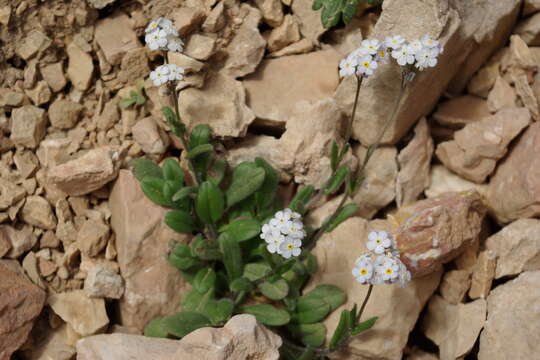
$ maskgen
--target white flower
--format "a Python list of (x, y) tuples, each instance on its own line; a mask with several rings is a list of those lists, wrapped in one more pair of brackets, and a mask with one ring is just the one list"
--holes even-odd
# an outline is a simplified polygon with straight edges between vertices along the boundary
[(375, 56), (375, 61), (379, 63), (384, 63), (384, 64), (388, 63), (389, 56), (389, 52), (387, 47), (383, 45), (382, 45), (377, 52), (377, 53)]
[(368, 250), (372, 251), (377, 254), (384, 254), (385, 250), (391, 247), (393, 241), (389, 237), (387, 232), (383, 231), (371, 231), (368, 236), (367, 246)]
[(393, 282), (397, 280), (399, 276), (399, 271), (400, 269), (399, 264), (395, 259), (391, 258), (388, 257), (384, 262), (379, 268), (378, 271), (380, 275), (385, 282)]
[(157, 30), (150, 33), (145, 36), (145, 41), (148, 45), (148, 47), (152, 50), (158, 50), (166, 46), (168, 41), (167, 38), (167, 33), (163, 30), (158, 30), (160, 29)]
[(296, 257), (300, 255), (301, 251), (300, 247), (301, 247), (302, 242), (298, 239), (290, 237), (285, 237), (285, 239), (279, 246), (279, 254), (283, 256), (283, 257), (287, 259), (291, 257), (291, 256), (295, 256)]
[(351, 55), (341, 61), (339, 65), (340, 68), (339, 73), (340, 77), (344, 77), (347, 76), (352, 75), (355, 73), (358, 62), (356, 56), (351, 56)]
[(420, 52), (415, 55), (416, 61), (415, 65), (418, 69), (422, 70), (425, 68), (434, 67), (437, 65), (438, 61), (439, 49), (437, 48), (425, 48)]
[(387, 47), (393, 49), (399, 49), (405, 43), (405, 39), (400, 35), (396, 35), (394, 36), (390, 36), (386, 38), (384, 42)]
[(367, 39), (362, 41), (361, 45), (361, 49), (363, 49), (367, 54), (374, 55), (376, 54), (381, 44), (380, 43), (377, 39)]
[(159, 25), (162, 18), (158, 18), (158, 19), (151, 21), (147, 27), (146, 26), (145, 33), (149, 33), (159, 29), (160, 25)]
[(378, 66), (377, 62), (373, 60), (374, 59), (370, 56), (365, 56), (359, 60), (357, 72), (358, 74), (366, 76), (372, 75), (374, 71)]
[(167, 45), (168, 50), (174, 52), (181, 52), (183, 49), (184, 44), (182, 40), (180, 38), (176, 37), (169, 36), (168, 40)]
[(420, 52), (424, 49), (424, 47), (423, 43), (419, 40), (415, 40), (409, 43), (409, 51), (413, 53), (414, 54), (416, 54)]
[(398, 279), (400, 287), (405, 287), (408, 282), (410, 282), (412, 277), (410, 272), (403, 263), (399, 259), (399, 275)]
[(169, 73), (170, 71), (168, 66), (164, 65), (160, 66), (150, 73), (150, 78), (153, 82), (155, 86), (159, 86), (165, 84), (168, 80), (169, 82)]
[(170, 24), (168, 23), (161, 26), (162, 30), (166, 32), (169, 35), (171, 35), (178, 38), (179, 34), (177, 30), (174, 26), (172, 22), (169, 21), (171, 20), (165, 19), (167, 20), (171, 23)]
[(184, 75), (184, 68), (181, 67), (174, 64), (168, 64), (167, 66), (169, 70), (168, 77), (169, 81), (179, 81), (183, 79)]
[(283, 224), (281, 226), (281, 232), (292, 237), (298, 238), (302, 238), (303, 236), (303, 225), (301, 221), (292, 221), (288, 220)]
[(413, 64), (415, 61), (414, 52), (412, 48), (408, 45), (405, 45), (400, 48), (393, 51), (392, 52), (392, 56), (397, 62), (400, 66), (404, 66), (408, 64)]
[(276, 231), (269, 233), (265, 240), (267, 243), (267, 250), (271, 253), (280, 253), (280, 246), (283, 242), (285, 240), (285, 236), (280, 233)]
[(427, 34), (423, 36), (420, 41), (421, 41), (422, 45), (427, 48), (438, 48), (439, 46), (439, 41), (433, 39)]
[(356, 278), (356, 281), (362, 284), (368, 283), (372, 279), (374, 270), (373, 264), (369, 255), (361, 255), (355, 262), (355, 266), (352, 271), (353, 276)]

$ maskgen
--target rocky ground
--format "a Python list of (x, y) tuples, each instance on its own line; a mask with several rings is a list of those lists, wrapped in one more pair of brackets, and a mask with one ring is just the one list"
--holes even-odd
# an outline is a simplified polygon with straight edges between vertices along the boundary
[[(348, 26), (325, 31), (309, 0), (70, 0), (0, 0), (0, 359), (62, 360), (207, 358), (212, 359), (277, 359), (281, 339), (246, 315), (234, 317), (223, 329), (202, 329), (178, 341), (137, 337), (150, 319), (175, 312), (185, 285), (177, 271), (165, 262), (170, 240), (187, 241), (187, 236), (175, 234), (162, 223), (164, 210), (145, 199), (129, 169), (129, 160), (143, 156), (157, 160), (181, 154), (181, 143), (170, 135), (159, 111), (167, 100), (149, 81), (145, 81), (146, 104), (125, 109), (118, 106), (161, 59), (159, 54), (146, 49), (141, 41), (146, 23), (159, 16), (172, 17), (186, 45), (183, 54), (173, 54), (171, 61), (187, 69), (180, 101), (182, 119), (189, 125), (208, 123), (224, 145), (221, 150), (233, 164), (262, 155), (280, 170), (283, 187), (289, 191), (299, 184), (321, 184), (329, 173), (329, 143), (342, 141), (354, 98), (354, 79), (338, 77), (338, 62), (365, 38), (401, 34), (410, 39), (428, 33), (446, 46), (437, 67), (418, 75), (399, 106), (397, 121), (391, 125), (367, 168), (367, 179), (355, 199), (361, 207), (358, 215), (323, 237), (315, 249), (321, 269), (308, 288), (321, 282), (337, 284), (348, 292), (348, 307), (362, 299), (367, 289), (356, 283), (349, 272), (370, 228), (385, 228), (392, 231), (416, 276), (410, 287), (378, 286), (365, 314), (381, 317), (373, 329), (352, 342), (348, 352), (335, 356), (340, 359), (534, 359), (540, 350), (540, 219), (540, 73), (540, 1), (385, 0), (382, 9), (363, 5)], [(346, 161), (354, 166), (375, 138), (389, 114), (400, 86), (396, 68), (387, 64), (363, 84), (356, 121), (353, 125), (353, 154)], [(338, 197), (315, 211), (308, 220), (315, 225), (337, 205)], [(338, 310), (325, 322), (330, 329), (336, 326)]]

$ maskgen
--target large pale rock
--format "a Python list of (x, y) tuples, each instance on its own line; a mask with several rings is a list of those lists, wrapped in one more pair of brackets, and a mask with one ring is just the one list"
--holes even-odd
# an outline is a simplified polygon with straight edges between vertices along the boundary
[(295, 18), (291, 15), (286, 15), (281, 25), (272, 30), (268, 38), (268, 48), (270, 52), (275, 52), (283, 48), (292, 43), (299, 41), (301, 37), (298, 24)]
[(512, 108), (516, 107), (517, 94), (513, 88), (500, 76), (498, 76), (492, 89), (489, 94), (487, 99), (488, 105), (489, 110), (494, 113), (502, 109), (507, 108)]
[(460, 254), (463, 250), (472, 245), (480, 233), (486, 210), (477, 192), (464, 192), (462, 193), (447, 193), (435, 198), (419, 201), (413, 204), (401, 208), (388, 218), (393, 227), (393, 234), (403, 261), (415, 277), (432, 272), (442, 263), (448, 262)]
[(444, 274), (439, 289), (442, 298), (451, 304), (456, 305), (460, 303), (464, 300), (466, 294), (469, 289), (471, 284), (470, 273), (468, 270), (450, 270)]
[(523, 14), (524, 16), (532, 14), (538, 11), (540, 11), (540, 0), (524, 0), (523, 10)]
[(77, 233), (77, 245), (82, 253), (90, 257), (95, 257), (106, 247), (109, 236), (109, 227), (101, 221), (89, 219), (81, 225), (79, 230)]
[(524, 40), (527, 45), (532, 46), (540, 46), (540, 17), (538, 13), (534, 15), (519, 22), (519, 23), (515, 28), (513, 32), (518, 35)]
[(517, 275), (524, 271), (540, 270), (540, 220), (534, 219), (520, 219), (503, 228), (502, 230), (488, 238), (485, 243), (486, 249), (492, 251), (497, 258), (497, 262), (495, 278)]
[[(67, 52), (69, 59), (69, 61), (67, 73), (74, 87), (78, 90), (83, 92), (89, 88), (91, 83), (94, 67), (92, 57), (84, 51), (76, 44), (73, 42), (67, 46)], [(116, 35), (111, 37), (116, 38)]]
[(531, 155), (540, 153), (540, 122), (535, 122), (526, 130), (515, 144), (508, 155), (500, 164), (491, 179), (487, 194), (487, 201), (491, 211), (494, 213), (498, 221), (505, 223), (520, 218), (534, 217), (540, 215), (540, 157)]
[(43, 78), (47, 83), (53, 92), (60, 92), (67, 85), (67, 81), (64, 74), (62, 62), (56, 62), (58, 63), (46, 64), (40, 65), (40, 72)]
[(454, 140), (442, 143), (437, 147), (436, 154), (443, 164), (450, 169), (468, 180), (478, 183), (483, 183), (486, 178), (494, 171), (497, 161), (505, 155), (509, 144), (530, 122), (530, 112), (524, 108), (510, 108), (502, 110), (490, 117), (477, 121), (466, 126), (454, 134)]
[(165, 153), (170, 142), (166, 132), (158, 126), (153, 117), (147, 117), (140, 120), (132, 127), (133, 138), (140, 146), (144, 152), (149, 154), (158, 155)]
[(169, 241), (173, 238), (187, 240), (187, 235), (180, 235), (175, 233), (164, 224), (163, 220), (166, 210), (147, 199), (140, 189), (139, 181), (127, 170), (121, 170), (112, 191), (109, 202), (111, 213), (111, 226), (116, 236), (117, 259), (120, 266), (121, 275), (125, 282), (125, 291), (119, 305), (121, 320), (122, 325), (135, 327), (141, 331), (152, 318), (171, 314), (178, 311), (178, 306), (186, 285), (178, 270), (166, 262)]
[(32, 333), (33, 337), (33, 347), (29, 349), (25, 349), (23, 353), (21, 354), (24, 359), (33, 360), (74, 360), (76, 353), (74, 343), (79, 337), (67, 324), (63, 324), (59, 328), (53, 329), (47, 324), (42, 321), (35, 324), (35, 329)]
[(314, 11), (312, 8), (312, 4), (308, 1), (292, 1), (292, 6), (291, 6), (293, 14), (299, 19), (300, 23), (300, 30), (303, 37), (307, 39), (311, 42), (317, 44), (319, 43), (319, 38), (326, 30), (323, 26), (321, 22), (321, 18), (320, 11)]
[(79, 116), (84, 107), (79, 104), (74, 102), (66, 99), (60, 99), (51, 104), (49, 108), (49, 116), (52, 126), (62, 129), (70, 129), (74, 127), (77, 123), (79, 119)]
[(535, 320), (540, 317), (540, 307), (537, 306), (540, 295), (540, 271), (522, 273), (518, 278), (499, 286), (491, 292), (488, 298), (488, 317), (480, 339), (480, 350), (478, 354), (478, 360), (531, 359), (537, 357), (540, 345), (540, 322)]
[(423, 329), (426, 336), (439, 346), (439, 356), (440, 360), (453, 360), (461, 358), (469, 353), (476, 341), (486, 321), (486, 312), (487, 304), (485, 300), (479, 299), (471, 303), (454, 305), (448, 302), (444, 299), (436, 295), (429, 302), (427, 315), (423, 322)]
[[(373, 328), (361, 336), (353, 338), (345, 352), (336, 356), (337, 359), (357, 359), (361, 360), (374, 359), (401, 359), (410, 332), (413, 328), (424, 305), (437, 287), (442, 272), (437, 271), (429, 275), (421, 278), (415, 279), (402, 289), (396, 285), (378, 285), (374, 287), (373, 292), (364, 312), (363, 320), (377, 315), (379, 318)], [(318, 261), (319, 269), (305, 289), (307, 291), (320, 284), (331, 284), (347, 291), (347, 302), (341, 307), (335, 310), (324, 322), (327, 328), (327, 341), (331, 337), (339, 321), (341, 309), (351, 309), (353, 304), (361, 302), (365, 298), (368, 287), (357, 283), (351, 273), (356, 258), (366, 251), (365, 241), (370, 230), (377, 230), (389, 225), (381, 222), (377, 223), (370, 223), (358, 217), (354, 217), (347, 220), (330, 233), (326, 233), (317, 243), (313, 252)]]
[(48, 180), (59, 188), (59, 189), (72, 196), (77, 196), (87, 194), (102, 187), (117, 176), (120, 163), (120, 153), (117, 147), (106, 146), (93, 149), (78, 158), (56, 166), (50, 169), (48, 173)]
[(437, 197), (448, 192), (460, 192), (464, 191), (475, 190), (481, 195), (485, 196), (488, 186), (487, 184), (477, 184), (464, 179), (452, 172), (442, 165), (436, 165), (431, 167), (430, 172), (430, 186), (425, 191), (426, 197), (431, 198)]
[(334, 91), (338, 85), (339, 79), (337, 70), (340, 59), (340, 53), (330, 49), (302, 55), (288, 56), (275, 59), (263, 60), (256, 73), (246, 78), (243, 82), (247, 91), (250, 106), (253, 110), (258, 119), (280, 124), (286, 122), (295, 108), (297, 103), (301, 101), (316, 101), (331, 98)]
[(453, 128), (461, 128), (470, 123), (491, 115), (486, 100), (476, 96), (467, 95), (459, 97), (442, 102), (438, 105), (433, 117), (440, 125)]
[(414, 137), (404, 149), (400, 151), (397, 159), (399, 170), (396, 181), (396, 201), (399, 207), (413, 202), (417, 200), (419, 196), (430, 184), (430, 166), (434, 148), (433, 141), (430, 134), (429, 127), (425, 118), (422, 118), (415, 128), (415, 133)]
[(84, 283), (84, 290), (89, 297), (101, 297), (105, 298), (118, 299), (122, 297), (124, 290), (124, 282), (120, 275), (117, 274), (110, 269), (103, 265), (97, 263), (88, 273)]
[(201, 123), (208, 124), (212, 129), (214, 135), (221, 137), (235, 137), (244, 136), (249, 125), (255, 118), (253, 112), (246, 104), (246, 92), (241, 82), (220, 73), (214, 73), (206, 80), (203, 89), (191, 88), (185, 89), (181, 94), (179, 98), (181, 118), (189, 128)]
[(26, 192), (24, 188), (14, 184), (12, 181), (8, 181), (0, 178), (0, 210), (5, 210), (12, 206), (16, 204), (26, 196)]
[(225, 49), (228, 56), (223, 67), (222, 71), (227, 75), (235, 78), (244, 76), (255, 71), (262, 59), (266, 45), (266, 41), (259, 32), (258, 25), (262, 17), (261, 13), (258, 9), (254, 8), (247, 4), (242, 4), (239, 11), (239, 17), (242, 21), (241, 25), (236, 31), (234, 36)]
[(29, 281), (23, 273), (23, 270), (17, 262), (8, 262), (4, 260), (0, 260), (0, 310), (0, 349), (0, 359), (7, 360), (11, 358), (11, 354), (24, 344), (33, 325), (33, 321), (40, 313), (45, 302), (46, 295), (47, 294)]
[(52, 40), (40, 31), (34, 29), (30, 31), (26, 37), (21, 41), (17, 43), (15, 51), (17, 55), (21, 57), (22, 59), (27, 60), (31, 58), (35, 55), (46, 50), (52, 44)]
[(282, 5), (281, 0), (255, 0), (255, 4), (261, 12), (265, 22), (272, 27), (276, 27), (283, 23), (284, 18), (283, 9)]
[(44, 198), (40, 196), (28, 196), (21, 212), (21, 216), (22, 220), (31, 225), (36, 226), (43, 229), (49, 230), (53, 230), (56, 226), (57, 220), (48, 201)]
[(216, 45), (216, 40), (214, 37), (201, 34), (193, 34), (187, 42), (185, 46), (184, 53), (188, 56), (197, 60), (203, 61), (207, 59), (214, 54), (215, 49)]
[(9, 250), (6, 255), (7, 258), (15, 259), (32, 249), (37, 242), (37, 238), (32, 232), (31, 227), (26, 227), (18, 230), (11, 226), (7, 225), (0, 225), (0, 238), (3, 239), (2, 241), (8, 244), (7, 248)]
[(500, 65), (502, 58), (503, 54), (506, 52), (507, 48), (503, 48), (492, 57), (485, 66), (484, 66), (472, 77), (467, 86), (469, 94), (484, 98), (487, 98), (490, 91), (494, 85), (497, 78), (500, 74)]
[(30, 105), (26, 105), (13, 110), (12, 115), (10, 140), (16, 145), (20, 145), (29, 148), (36, 148), (46, 133), (47, 119), (46, 113), (43, 109)]
[(111, 16), (107, 16), (96, 23), (95, 39), (102, 51), (108, 63), (112, 65), (116, 65), (120, 64), (125, 53), (130, 50), (141, 46), (136, 34), (133, 29), (129, 17), (118, 10), (116, 13)]

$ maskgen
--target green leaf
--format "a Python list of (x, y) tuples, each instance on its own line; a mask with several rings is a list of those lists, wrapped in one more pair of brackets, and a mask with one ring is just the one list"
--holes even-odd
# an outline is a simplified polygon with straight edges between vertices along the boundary
[(212, 325), (211, 321), (205, 316), (199, 313), (191, 312), (181, 312), (173, 315), (167, 316), (162, 319), (162, 326), (168, 333), (180, 338), (199, 328), (210, 326)]
[(165, 338), (168, 336), (168, 332), (164, 329), (161, 322), (162, 318), (155, 318), (148, 323), (144, 329), (144, 336), (149, 337), (161, 338)]
[(340, 306), (345, 303), (346, 299), (346, 294), (341, 289), (336, 286), (332, 285), (320, 285), (302, 297), (305, 298), (314, 298), (322, 300), (326, 302), (330, 307), (332, 312), (333, 311)]
[(185, 132), (185, 126), (177, 117), (173, 109), (167, 106), (165, 106), (160, 109), (165, 117), (168, 124), (171, 128), (171, 132), (172, 131), (174, 135), (181, 137)]
[(344, 167), (340, 167), (330, 179), (325, 187), (324, 191), (326, 195), (329, 195), (334, 193), (338, 191), (342, 184), (343, 184), (350, 173), (350, 168), (347, 166), (342, 166)]
[(195, 204), (197, 214), (203, 223), (208, 224), (214, 224), (223, 216), (225, 204), (224, 203), (224, 195), (218, 186), (212, 182), (206, 181), (200, 185), (197, 198)]
[(293, 359), (296, 360), (312, 360), (317, 359), (316, 354), (316, 350), (312, 348), (308, 347), (309, 348), (305, 348), (305, 349), (299, 357)]
[(164, 220), (167, 225), (174, 230), (178, 232), (185, 233), (191, 233), (195, 228), (195, 224), (190, 214), (184, 211), (180, 210), (173, 210), (168, 212), (165, 216)]
[(124, 98), (120, 100), (119, 105), (122, 109), (126, 109), (135, 103), (136, 103), (136, 99), (132, 98)]
[(332, 351), (339, 347), (344, 340), (348, 337), (350, 331), (351, 319), (351, 312), (348, 310), (343, 310), (341, 313), (339, 322), (329, 343), (329, 350)]
[(225, 160), (221, 159), (215, 159), (212, 165), (208, 171), (208, 180), (216, 184), (217, 185), (219, 185), (223, 179), (224, 178), (227, 166), (227, 162)]
[(338, 155), (339, 149), (336, 141), (334, 140), (332, 141), (331, 150), (331, 168), (332, 172), (335, 172), (337, 168), (338, 164)]
[(246, 306), (241, 308), (241, 312), (254, 315), (259, 322), (265, 325), (270, 326), (281, 326), (289, 323), (290, 319), (290, 314), (285, 310), (276, 308), (271, 305), (267, 304), (255, 304), (257, 305)]
[(374, 325), (378, 319), (378, 317), (373, 317), (361, 323), (351, 331), (351, 335), (354, 336), (355, 336), (369, 329), (374, 326)]
[(222, 260), (222, 255), (217, 242), (200, 239), (203, 241), (197, 242), (193, 241), (191, 250), (193, 255), (203, 260)]
[(215, 286), (216, 278), (216, 274), (213, 269), (210, 268), (200, 269), (195, 277), (193, 285), (196, 290), (202, 293), (207, 291)]
[(168, 258), (168, 262), (172, 265), (176, 267), (181, 270), (186, 270), (200, 263), (197, 259), (190, 257), (181, 257), (174, 254), (170, 254)]
[(298, 323), (307, 324), (315, 323), (320, 321), (324, 319), (328, 314), (331, 310), (330, 306), (325, 300), (314, 297), (309, 297), (303, 296), (298, 299), (297, 305), (296, 312), (293, 316), (294, 321)]
[(317, 271), (318, 267), (317, 258), (312, 254), (308, 252), (305, 252), (306, 259), (305, 262), (306, 270), (308, 273), (309, 274), (313, 274)]
[(242, 276), (243, 268), (243, 263), (241, 250), (238, 242), (231, 236), (226, 233), (222, 233), (218, 238), (220, 249), (223, 255), (223, 260), (228, 277), (230, 282)]
[(247, 198), (261, 187), (265, 178), (265, 170), (250, 162), (242, 162), (234, 169), (232, 182), (227, 192), (227, 205), (230, 207)]
[(188, 152), (186, 156), (187, 159), (193, 159), (203, 154), (205, 154), (213, 151), (213, 145), (211, 144), (201, 144), (203, 145), (199, 145)]
[(299, 190), (290, 202), (289, 207), (292, 210), (300, 213), (304, 213), (304, 209), (305, 205), (309, 202), (315, 190), (315, 189), (312, 185), (308, 185)]
[(166, 158), (162, 165), (163, 177), (167, 180), (177, 183), (181, 186), (184, 184), (184, 173), (177, 161), (171, 158)]
[(202, 312), (205, 307), (213, 298), (215, 292), (213, 288), (206, 291), (206, 292), (202, 293), (193, 288), (183, 296), (181, 303), (183, 311), (190, 312)]
[(234, 308), (234, 304), (232, 300), (228, 299), (217, 300), (209, 301), (204, 308), (203, 313), (212, 321), (213, 325), (220, 325), (229, 319), (232, 314)]
[(161, 178), (150, 176), (145, 176), (141, 183), (141, 189), (146, 196), (152, 201), (160, 205), (165, 206), (170, 206), (172, 205), (170, 201), (163, 193), (165, 185), (165, 180)]
[(236, 241), (240, 242), (248, 240), (260, 234), (261, 225), (259, 221), (252, 219), (245, 219), (243, 220), (237, 220), (229, 224), (222, 226), (219, 230), (219, 232), (226, 232), (232, 236)]
[(269, 281), (265, 281), (259, 284), (258, 288), (261, 293), (268, 298), (275, 301), (280, 300), (286, 297), (289, 291), (289, 287), (287, 282), (283, 279), (279, 279), (273, 282)]
[[(352, 19), (356, 12), (360, 0), (314, 0), (312, 8), (314, 10), (322, 10), (321, 15), (321, 21), (324, 28), (329, 28), (335, 26), (343, 19), (342, 21), (347, 24)], [(373, 1), (371, 0), (361, 0), (370, 3)]]
[(147, 176), (159, 178), (163, 178), (163, 172), (161, 168), (153, 161), (145, 158), (141, 158), (135, 159), (128, 164), (133, 167), (133, 173), (136, 178), (141, 181)]
[(255, 198), (259, 208), (264, 208), (269, 206), (274, 198), (276, 192), (278, 188), (279, 180), (279, 174), (265, 159), (258, 157), (255, 160), (255, 164), (259, 167), (265, 169), (265, 176), (264, 181), (260, 188), (256, 193)]
[(146, 101), (146, 99), (143, 94), (139, 93), (138, 92), (134, 98), (136, 104), (140, 106), (140, 105), (144, 105)]
[(321, 9), (323, 5), (324, 1), (325, 0), (314, 0), (312, 7), (312, 10), (317, 11)]
[(188, 245), (182, 244), (176, 244), (172, 251), (173, 254), (180, 257), (190, 257), (191, 255), (190, 247)]
[(193, 194), (197, 193), (198, 189), (195, 187), (183, 187), (175, 193), (172, 197), (172, 201), (177, 202), (175, 201), (180, 201)]
[(193, 150), (200, 145), (209, 144), (211, 139), (211, 131), (209, 126), (205, 124), (199, 124), (194, 127), (191, 132), (189, 146), (189, 150)]
[(247, 278), (242, 277), (236, 279), (230, 283), (230, 288), (231, 290), (236, 292), (243, 291), (248, 292), (252, 290), (253, 290), (254, 286), (253, 285)]
[(271, 269), (270, 265), (269, 265), (265, 263), (247, 263), (244, 269), (243, 277), (244, 277), (251, 281), (255, 281), (262, 278), (270, 273), (271, 273), (272, 269)]
[(349, 218), (357, 214), (359, 209), (359, 206), (355, 203), (351, 203), (344, 206), (340, 209), (339, 210), (335, 217), (333, 221), (326, 226), (326, 230), (324, 231), (330, 232), (332, 231), (343, 222)]
[(291, 324), (286, 327), (296, 336), (300, 338), (303, 343), (308, 346), (316, 347), (320, 346), (324, 343), (326, 335), (326, 329), (325, 325), (319, 322), (320, 323), (308, 324)]

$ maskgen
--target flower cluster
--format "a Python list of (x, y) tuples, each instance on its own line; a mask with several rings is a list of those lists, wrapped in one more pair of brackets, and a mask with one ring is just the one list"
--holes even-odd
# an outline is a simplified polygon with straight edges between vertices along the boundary
[(170, 81), (178, 81), (183, 79), (184, 75), (184, 69), (181, 67), (174, 64), (167, 64), (159, 66), (154, 70), (150, 74), (150, 78), (153, 82), (155, 86), (159, 86), (164, 84)]
[(372, 231), (368, 236), (367, 247), (372, 253), (362, 254), (355, 262), (355, 266), (352, 271), (353, 275), (360, 284), (378, 284), (399, 282), (401, 286), (405, 286), (405, 284), (411, 280), (411, 274), (400, 259), (394, 242), (387, 232), (383, 231)]
[(145, 30), (146, 35), (145, 37), (145, 41), (151, 50), (162, 50), (166, 51), (179, 52), (183, 50), (183, 43), (179, 36), (178, 32), (174, 26), (171, 20), (164, 18), (158, 18), (150, 23)]
[(438, 57), (443, 51), (439, 41), (432, 39), (429, 35), (425, 35), (420, 39), (409, 42), (400, 35), (388, 37), (382, 42), (376, 39), (371, 39), (363, 40), (360, 47), (349, 54), (346, 58), (341, 61), (339, 74), (343, 77), (354, 74), (365, 77), (372, 75), (377, 68), (379, 63), (387, 63), (390, 56), (395, 59), (398, 64), (402, 66), (414, 66), (420, 70), (430, 67), (435, 67), (438, 61)]
[(288, 259), (292, 256), (296, 257), (300, 255), (301, 251), (302, 240), (306, 235), (302, 222), (301, 215), (287, 208), (281, 211), (278, 211), (270, 221), (263, 225), (260, 237), (266, 241), (267, 245), (267, 250), (271, 253), (276, 253)]

